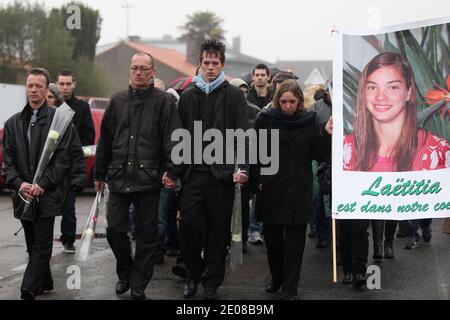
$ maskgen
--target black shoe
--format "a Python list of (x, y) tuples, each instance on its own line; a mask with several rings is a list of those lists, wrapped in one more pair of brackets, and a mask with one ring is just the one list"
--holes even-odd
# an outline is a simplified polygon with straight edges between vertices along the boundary
[(23, 300), (35, 300), (35, 295), (29, 291), (27, 290), (22, 290), (21, 293), (21, 297), (19, 297)]
[(351, 285), (353, 282), (353, 277), (352, 273), (346, 273), (343, 278), (342, 283), (346, 285)]
[(330, 241), (326, 240), (319, 240), (316, 245), (316, 248), (326, 248), (330, 246)]
[(54, 288), (53, 283), (47, 283), (49, 284), (44, 284), (44, 286), (37, 292), (36, 296), (39, 295), (43, 294), (44, 292), (48, 292), (53, 290)]
[(405, 247), (405, 249), (412, 250), (410, 249), (414, 249), (420, 246), (419, 245), (419, 244), (417, 239), (415, 238), (409, 238)]
[(157, 255), (153, 258), (155, 259), (153, 260), (155, 265), (160, 265), (164, 263), (164, 256), (162, 255)]
[(197, 290), (197, 284), (198, 284), (195, 280), (191, 279), (188, 279), (184, 287), (184, 292), (183, 294), (184, 298), (188, 299), (192, 297), (196, 294)]
[(366, 279), (364, 274), (358, 273), (353, 275), (353, 286), (358, 289), (365, 285), (366, 285)]
[(208, 287), (204, 289), (204, 299), (207, 300), (217, 300), (218, 298), (217, 294), (216, 289), (211, 287)]
[(281, 285), (276, 283), (270, 283), (265, 287), (265, 291), (268, 293), (275, 293), (279, 291), (281, 287)]
[(374, 246), (374, 250), (373, 259), (376, 260), (382, 260), (383, 258), (382, 249), (382, 245), (376, 245)]
[(73, 243), (71, 243), (65, 242), (64, 244), (63, 242), (64, 249), (64, 253), (69, 254), (75, 254), (76, 250)]
[(179, 276), (180, 278), (185, 279), (187, 278), (187, 271), (185, 265), (179, 263), (175, 265), (174, 265), (172, 269), (172, 273), (175, 275)]
[(387, 259), (393, 259), (394, 257), (394, 252), (392, 244), (385, 244), (384, 251), (384, 257)]
[(131, 288), (131, 295), (132, 299), (137, 300), (145, 300), (146, 298), (145, 294), (144, 289), (140, 288)]
[(129, 289), (130, 287), (128, 282), (124, 281), (118, 281), (116, 285), (116, 286), (115, 290), (117, 294), (122, 294), (126, 293)]

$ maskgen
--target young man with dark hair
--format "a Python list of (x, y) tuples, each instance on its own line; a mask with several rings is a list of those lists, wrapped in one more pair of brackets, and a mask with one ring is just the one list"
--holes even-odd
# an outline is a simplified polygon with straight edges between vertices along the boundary
[[(70, 125), (60, 139), (51, 159), (41, 178), (33, 183), (37, 168), (56, 110), (47, 106), (46, 100), (49, 81), (49, 73), (43, 68), (33, 68), (28, 73), (26, 79), (26, 88), (28, 103), (21, 112), (14, 115), (6, 121), (4, 128), (3, 153), (3, 165), (2, 174), (6, 176), (6, 186), (13, 191), (12, 198), (15, 218), (20, 219), (24, 231), (29, 258), (21, 287), (21, 299), (34, 300), (36, 296), (45, 291), (53, 290), (53, 281), (49, 264), (52, 253), (53, 239), (53, 233), (55, 217), (62, 214), (64, 199), (71, 183), (71, 174), (72, 158), (76, 148), (81, 156), (81, 145), (74, 127)], [(25, 200), (32, 201), (25, 211)]]
[(269, 83), (270, 77), (270, 71), (268, 67), (264, 64), (259, 64), (252, 70), (252, 85), (249, 91), (247, 96), (247, 100), (255, 104), (261, 109), (267, 105), (272, 99), (273, 95), (273, 91), (270, 87)]
[[(77, 130), (82, 146), (94, 145), (95, 133), (93, 122), (89, 105), (85, 102), (75, 97), (74, 92), (76, 85), (75, 77), (69, 69), (62, 69), (57, 75), (56, 83), (60, 93), (63, 97), (66, 103), (74, 110), (75, 114), (72, 120)], [(75, 254), (75, 249), (74, 245), (76, 234), (76, 215), (75, 211), (76, 191), (80, 191), (80, 187), (78, 187), (73, 190), (70, 190), (66, 198), (64, 213), (61, 222), (61, 235), (60, 239), (64, 247), (64, 253)]]
[[(201, 163), (190, 164), (186, 169), (184, 176), (183, 187), (180, 198), (181, 221), (183, 226), (182, 234), (187, 263), (188, 277), (184, 290), (184, 298), (190, 298), (196, 294), (198, 282), (202, 283), (206, 299), (217, 299), (217, 289), (222, 284), (225, 273), (225, 263), (230, 234), (231, 215), (234, 196), (234, 182), (244, 184), (248, 178), (248, 166), (244, 164), (238, 164), (240, 171), (235, 174), (233, 164), (206, 163), (203, 159)], [(226, 129), (247, 129), (248, 125), (246, 110), (246, 102), (243, 94), (240, 89), (229, 84), (223, 71), (225, 59), (225, 45), (215, 39), (206, 41), (201, 45), (200, 54), (201, 73), (192, 79), (195, 87), (182, 93), (179, 103), (179, 111), (184, 128), (194, 136), (194, 121), (201, 121), (203, 132), (213, 128), (219, 130), (224, 138)], [(196, 155), (192, 154), (191, 163)], [(204, 248), (204, 254), (202, 258), (202, 248)], [(202, 154), (205, 147), (203, 143)]]

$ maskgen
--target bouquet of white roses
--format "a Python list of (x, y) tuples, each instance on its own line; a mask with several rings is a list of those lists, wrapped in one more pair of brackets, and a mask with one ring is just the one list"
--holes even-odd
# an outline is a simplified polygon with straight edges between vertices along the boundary
[(33, 185), (42, 176), (50, 161), (59, 143), (60, 139), (65, 133), (70, 124), (75, 113), (65, 102), (61, 106), (56, 109), (50, 128), (39, 162), (36, 171), (33, 181)]
[(102, 195), (102, 191), (97, 192), (96, 196), (85, 226), (81, 239), (78, 251), (77, 250), (76, 260), (81, 261), (86, 261), (92, 253), (92, 247), (93, 241), (95, 237), (95, 232), (99, 215), (103, 215), (106, 210), (107, 196), (107, 192), (105, 188), (105, 195)]
[(241, 194), (241, 190), (240, 186), (236, 182), (235, 188), (234, 200), (232, 214), (231, 227), (231, 235), (230, 258), (230, 264), (233, 270), (238, 264), (242, 264), (243, 260), (242, 253), (242, 211)]
[[(60, 139), (65, 133), (70, 124), (75, 113), (65, 102), (60, 107), (56, 109), (45, 143), (33, 180), (33, 185), (41, 178), (45, 171), (60, 141)], [(25, 199), (21, 198), (26, 202), (21, 219), (26, 220), (33, 221), (35, 213), (30, 207), (31, 203)], [(38, 197), (36, 200), (31, 201), (38, 201)]]

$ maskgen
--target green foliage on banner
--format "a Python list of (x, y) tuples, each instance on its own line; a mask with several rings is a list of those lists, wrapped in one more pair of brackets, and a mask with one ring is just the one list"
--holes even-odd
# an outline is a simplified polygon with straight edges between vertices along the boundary
[[(423, 127), (438, 135), (450, 141), (450, 128), (449, 124), (450, 110), (450, 77), (450, 23), (430, 26), (414, 30), (414, 33), (408, 30), (377, 36), (363, 36), (364, 40), (379, 53), (387, 51), (399, 52), (407, 58), (413, 68), (416, 80), (417, 94), (418, 126)], [(362, 70), (359, 70), (347, 61), (344, 66), (343, 86), (344, 90), (344, 129), (346, 134), (353, 132), (353, 125), (356, 114), (356, 104), (358, 85)], [(430, 100), (430, 92), (437, 89), (441, 94)]]

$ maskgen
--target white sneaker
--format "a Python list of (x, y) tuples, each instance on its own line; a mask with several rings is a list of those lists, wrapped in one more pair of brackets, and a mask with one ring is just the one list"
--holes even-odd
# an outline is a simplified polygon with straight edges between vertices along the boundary
[(253, 244), (259, 244), (257, 245), (263, 244), (263, 240), (259, 232), (258, 231), (254, 231), (249, 234), (248, 242), (252, 243)]

